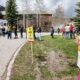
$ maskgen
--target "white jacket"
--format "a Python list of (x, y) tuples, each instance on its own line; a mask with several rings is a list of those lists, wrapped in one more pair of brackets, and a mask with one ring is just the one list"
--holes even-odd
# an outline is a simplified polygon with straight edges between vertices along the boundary
[(70, 26), (65, 26), (65, 32), (69, 32), (70, 30)]

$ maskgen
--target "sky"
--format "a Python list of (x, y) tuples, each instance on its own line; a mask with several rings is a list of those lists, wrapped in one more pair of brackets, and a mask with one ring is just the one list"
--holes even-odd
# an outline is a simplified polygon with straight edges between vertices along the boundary
[(47, 6), (49, 6), (52, 11), (53, 9), (53, 13), (54, 11), (59, 5), (63, 7), (61, 8), (63, 8), (66, 15), (69, 16), (74, 16), (75, 15), (75, 11), (77, 0), (44, 0)]
[[(64, 11), (66, 16), (75, 16), (75, 10), (77, 1), (80, 1), (78, 0), (44, 0), (44, 4), (46, 7), (47, 8), (52, 11), (53, 11), (53, 14), (55, 10), (59, 5), (63, 7)], [(16, 0), (17, 2), (19, 12), (20, 11), (22, 11), (22, 9), (23, 3), (22, 5), (23, 0)], [(31, 4), (32, 4), (31, 8), (32, 6), (32, 10), (34, 10), (35, 4), (35, 0), (32, 0)], [(5, 2), (8, 0), (0, 0), (0, 5), (4, 5), (5, 7)], [(29, 0), (29, 1), (30, 1), (31, 0)]]

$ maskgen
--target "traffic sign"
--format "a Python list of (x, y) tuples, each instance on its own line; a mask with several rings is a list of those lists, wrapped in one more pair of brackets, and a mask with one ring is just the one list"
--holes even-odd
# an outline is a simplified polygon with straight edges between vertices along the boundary
[(29, 42), (33, 42), (34, 40), (34, 35), (33, 30), (33, 26), (29, 26), (31, 27), (27, 27), (27, 39)]

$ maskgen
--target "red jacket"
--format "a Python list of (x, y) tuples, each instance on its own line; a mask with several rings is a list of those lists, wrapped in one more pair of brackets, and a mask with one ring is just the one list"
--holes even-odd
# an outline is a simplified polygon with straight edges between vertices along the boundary
[(70, 25), (70, 32), (73, 32), (74, 30), (74, 26), (72, 25)]

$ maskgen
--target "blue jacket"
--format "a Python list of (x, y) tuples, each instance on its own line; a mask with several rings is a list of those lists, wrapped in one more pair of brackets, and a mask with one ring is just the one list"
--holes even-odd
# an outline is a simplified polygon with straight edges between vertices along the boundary
[(54, 33), (54, 27), (52, 25), (50, 29), (51, 33)]

